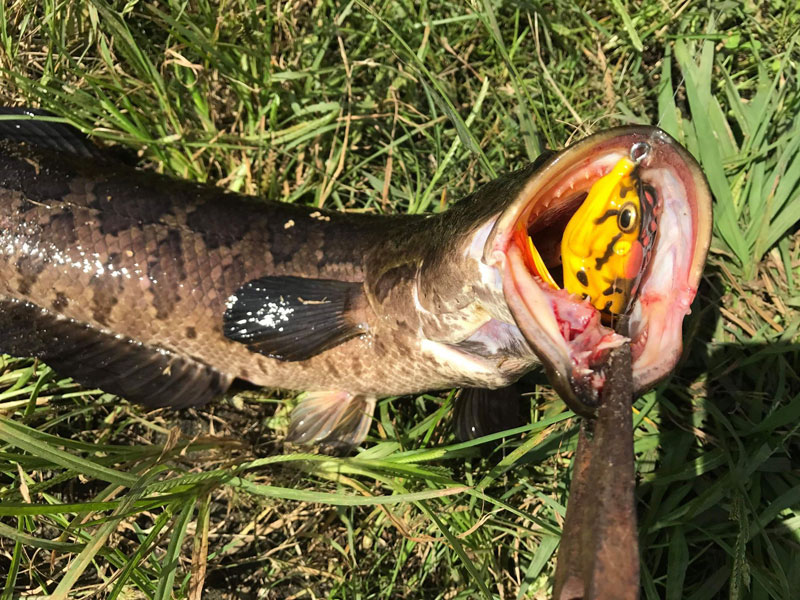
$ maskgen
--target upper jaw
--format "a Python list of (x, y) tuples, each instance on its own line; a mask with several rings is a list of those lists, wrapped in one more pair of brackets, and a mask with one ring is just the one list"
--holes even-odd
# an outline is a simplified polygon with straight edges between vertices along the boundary
[[(517, 325), (542, 362), (553, 386), (575, 413), (593, 415), (605, 378), (603, 365), (610, 350), (631, 339), (635, 393), (640, 393), (668, 374), (679, 359), (682, 349), (681, 329), (683, 320), (696, 293), (710, 241), (711, 223), (711, 197), (706, 180), (695, 160), (670, 136), (657, 128), (637, 126), (612, 129), (587, 138), (555, 155), (529, 176), (527, 182), (497, 220), (484, 246), (483, 263), (497, 268), (501, 275), (505, 299)], [(637, 142), (647, 142), (652, 150), (639, 166), (642, 179), (654, 187), (663, 205), (655, 247), (636, 296), (631, 303), (628, 339), (601, 324), (599, 312), (587, 302), (564, 291), (550, 289), (528, 271), (512, 234), (520, 221), (533, 226), (537, 220), (559, 222), (553, 215), (575, 210), (579, 197)]]

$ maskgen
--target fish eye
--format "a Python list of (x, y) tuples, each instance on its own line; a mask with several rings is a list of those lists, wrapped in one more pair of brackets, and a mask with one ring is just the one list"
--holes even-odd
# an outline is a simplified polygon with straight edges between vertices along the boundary
[(631, 203), (626, 203), (619, 211), (617, 219), (617, 223), (620, 230), (626, 233), (633, 232), (638, 222), (636, 206)]

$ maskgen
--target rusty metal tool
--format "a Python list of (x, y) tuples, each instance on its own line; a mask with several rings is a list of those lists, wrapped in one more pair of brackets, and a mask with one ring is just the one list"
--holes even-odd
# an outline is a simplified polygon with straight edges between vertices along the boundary
[(573, 475), (561, 543), (558, 553), (553, 600), (625, 600), (639, 598), (639, 556), (634, 495), (634, 467), (632, 417), (631, 410), (633, 386), (629, 343), (612, 351), (606, 367), (607, 378), (595, 418), (582, 421), (576, 454), (573, 459)]

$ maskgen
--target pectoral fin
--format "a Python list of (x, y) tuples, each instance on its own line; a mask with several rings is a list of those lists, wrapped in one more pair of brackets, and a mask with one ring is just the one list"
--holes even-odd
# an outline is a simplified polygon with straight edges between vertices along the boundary
[(249, 282), (237, 290), (228, 300), (228, 307), (223, 318), (224, 335), (230, 339), (247, 345), (250, 350), (284, 361), (299, 361), (307, 359), (364, 332), (366, 327), (361, 316), (365, 302), (362, 283), (288, 276), (261, 277)]
[(290, 426), (287, 441), (300, 444), (309, 444), (316, 443), (339, 447), (355, 447), (364, 440), (371, 424), (376, 401), (375, 397), (336, 391), (326, 391), (324, 392), (309, 392), (292, 412)]

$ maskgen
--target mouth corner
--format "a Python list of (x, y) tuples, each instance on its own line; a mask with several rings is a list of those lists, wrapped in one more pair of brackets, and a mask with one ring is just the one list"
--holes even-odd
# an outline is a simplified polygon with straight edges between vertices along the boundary
[(563, 289), (555, 290), (530, 273), (521, 256), (521, 249), (512, 244), (502, 260), (503, 286), (506, 300), (518, 327), (541, 361), (552, 385), (572, 410), (584, 416), (593, 416), (605, 379), (602, 367), (610, 351), (629, 340), (602, 323), (600, 312), (587, 301), (582, 300)]

